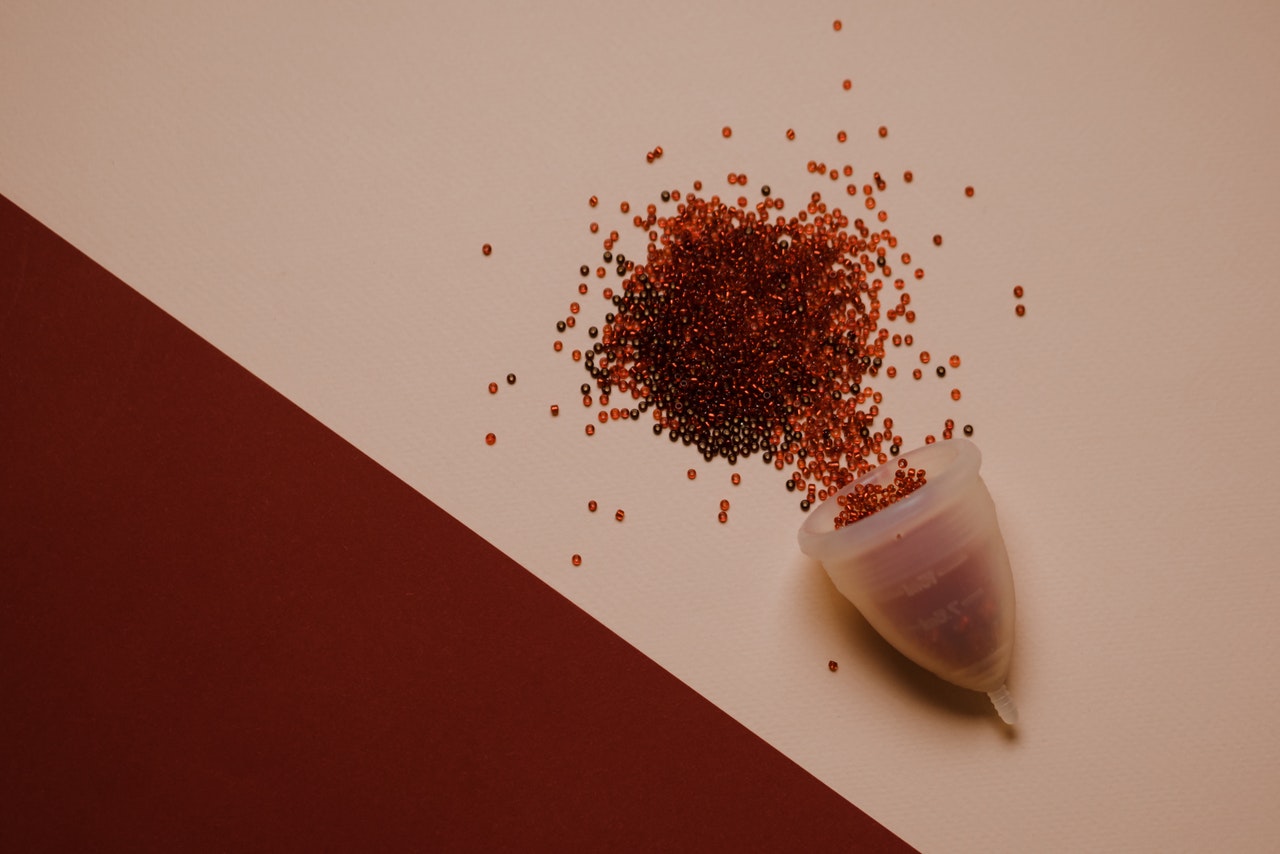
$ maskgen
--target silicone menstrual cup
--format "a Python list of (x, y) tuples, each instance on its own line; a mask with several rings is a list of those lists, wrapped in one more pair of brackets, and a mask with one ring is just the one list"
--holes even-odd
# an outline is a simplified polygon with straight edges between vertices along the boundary
[[(800, 549), (821, 563), (837, 588), (884, 638), (908, 658), (951, 683), (988, 694), (1005, 723), (1016, 724), (1017, 712), (1005, 684), (1012, 653), (1014, 618), (1014, 589), (1007, 553), (998, 527), (994, 504), (979, 474), (981, 454), (973, 443), (962, 438), (933, 443), (903, 455), (910, 467), (926, 470), (925, 484), (899, 501), (839, 530), (833, 524), (840, 509), (833, 495), (811, 512), (799, 533)], [(893, 465), (878, 466), (841, 490), (848, 493), (856, 483), (888, 484), (898, 469)]]

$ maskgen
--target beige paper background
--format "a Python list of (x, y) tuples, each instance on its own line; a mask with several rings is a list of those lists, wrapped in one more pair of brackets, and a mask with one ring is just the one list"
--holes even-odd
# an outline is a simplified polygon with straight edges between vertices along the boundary
[[(799, 12), (767, 3), (528, 4), (7, 4), (0, 8), (0, 190), (905, 838), (925, 851), (1128, 850), (1269, 850), (1280, 831), (1274, 627), (1280, 594), (1274, 571), (1280, 458), (1272, 449), (1280, 257), (1275, 94), (1280, 13), (1271, 4), (811, 4)], [(741, 170), (795, 204), (813, 189), (840, 189), (803, 172), (810, 157), (918, 179), (880, 195), (893, 227), (929, 274), (913, 291), (917, 337), (935, 354), (962, 353), (962, 403), (951, 403), (942, 384), (886, 383), (885, 411), (917, 439), (947, 417), (974, 423), (1015, 569), (1020, 617), (1012, 685), (1024, 722), (1008, 737), (982, 698), (951, 690), (893, 657), (794, 546), (800, 515), (772, 470), (748, 460), (737, 488), (728, 473), (629, 424), (584, 439), (576, 366), (550, 349), (554, 322), (576, 296), (577, 266), (599, 256), (589, 219), (626, 232), (616, 207), (698, 179), (725, 193), (724, 173)], [(1013, 318), (1012, 285), (1025, 285), (1028, 316)], [(484, 386), (511, 370), (521, 379), (491, 398)], [(730, 525), (714, 522), (719, 498), (733, 500)], [(667, 155), (650, 167), (642, 154), (657, 144)]]

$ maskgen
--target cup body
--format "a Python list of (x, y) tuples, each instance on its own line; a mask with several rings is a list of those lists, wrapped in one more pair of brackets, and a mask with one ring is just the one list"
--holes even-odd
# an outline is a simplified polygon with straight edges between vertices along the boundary
[[(840, 509), (833, 495), (812, 511), (799, 532), (800, 549), (820, 562), (839, 591), (854, 604), (875, 629), (904, 655), (947, 681), (976, 691), (991, 692), (1004, 684), (1012, 654), (1015, 600), (1012, 576), (993, 501), (978, 472), (982, 456), (972, 441), (952, 438), (903, 454), (910, 467), (925, 470), (926, 484), (895, 503), (855, 523), (836, 530), (833, 523)], [(888, 483), (897, 469), (893, 462), (870, 471), (853, 483)]]

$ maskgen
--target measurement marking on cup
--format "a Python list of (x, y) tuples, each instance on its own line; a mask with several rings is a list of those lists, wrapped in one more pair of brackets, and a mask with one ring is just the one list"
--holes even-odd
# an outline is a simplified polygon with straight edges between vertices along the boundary
[(934, 586), (938, 583), (938, 576), (932, 571), (927, 571), (904, 583), (902, 587), (903, 592), (906, 596), (910, 597), (915, 595)]
[(923, 618), (916, 622), (916, 628), (920, 631), (930, 631), (946, 624), (954, 617), (963, 617), (967, 606), (981, 598), (985, 589), (980, 587), (966, 595), (963, 599), (952, 599), (945, 608), (936, 608), (929, 617)]

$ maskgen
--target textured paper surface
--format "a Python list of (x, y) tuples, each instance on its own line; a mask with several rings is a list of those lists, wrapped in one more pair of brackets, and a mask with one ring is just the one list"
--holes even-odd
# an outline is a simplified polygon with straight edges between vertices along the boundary
[[(1280, 689), (1267, 655), (1280, 588), (1272, 572), (1278, 457), (1265, 451), (1273, 423), (1277, 247), (1274, 92), (1280, 15), (1264, 5), (966, 6), (821, 4), (798, 14), (772, 5), (510, 8), (170, 7), (145, 3), (87, 10), (10, 3), (0, 16), (0, 190), (913, 844), (927, 850), (1264, 848), (1280, 829), (1269, 806), (1280, 760), (1268, 729)], [(730, 169), (770, 184), (793, 204), (817, 186), (802, 168), (810, 157), (918, 179), (882, 197), (894, 225), (929, 271), (915, 298), (917, 336), (935, 353), (961, 352), (963, 402), (900, 393), (884, 405), (910, 436), (935, 430), (944, 417), (974, 424), (1015, 570), (1020, 607), (1012, 686), (1025, 722), (1007, 738), (981, 698), (951, 691), (893, 658), (793, 545), (799, 514), (771, 470), (740, 464), (744, 484), (638, 429), (608, 429), (588, 442), (573, 408), (582, 375), (550, 348), (554, 322), (576, 296), (576, 268), (599, 253), (587, 224), (697, 177), (722, 190)], [(628, 510), (626, 524), (584, 511), (587, 498)], [(1013, 318), (1012, 285), (1026, 287), (1027, 317)], [(521, 379), (491, 398), (484, 386), (511, 371)], [(734, 500), (730, 525), (714, 523), (718, 498)], [(642, 154), (657, 144), (667, 155), (651, 167)]]

